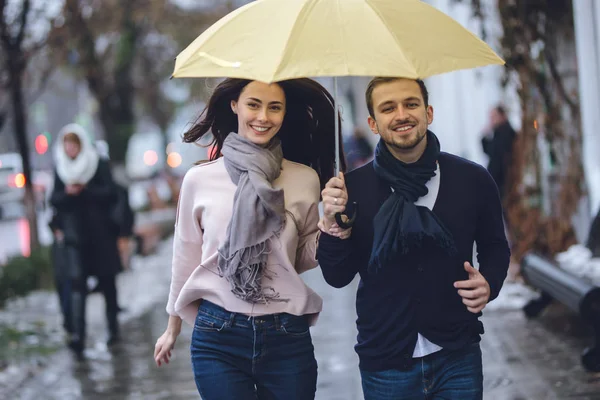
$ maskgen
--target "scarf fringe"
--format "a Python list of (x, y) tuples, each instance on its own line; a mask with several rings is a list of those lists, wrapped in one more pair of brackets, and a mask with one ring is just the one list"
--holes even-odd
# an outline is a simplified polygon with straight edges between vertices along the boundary
[[(450, 236), (442, 232), (432, 235), (428, 235), (422, 232), (399, 236), (396, 245), (387, 251), (374, 251), (371, 256), (367, 269), (369, 273), (378, 273), (386, 264), (390, 262), (390, 250), (398, 256), (405, 256), (413, 251), (422, 249), (432, 244), (446, 252), (451, 257), (455, 256), (457, 252), (454, 242)], [(397, 251), (392, 250), (397, 246)]]
[(232, 293), (238, 298), (245, 301), (256, 304), (267, 304), (271, 302), (288, 302), (290, 299), (282, 299), (279, 294), (272, 287), (262, 287), (262, 278), (273, 280), (267, 269), (267, 257), (272, 252), (271, 243), (271, 239), (267, 239), (267, 241), (251, 246), (243, 248), (235, 252), (228, 257), (219, 248), (219, 270), (220, 276), (228, 280), (230, 284)]

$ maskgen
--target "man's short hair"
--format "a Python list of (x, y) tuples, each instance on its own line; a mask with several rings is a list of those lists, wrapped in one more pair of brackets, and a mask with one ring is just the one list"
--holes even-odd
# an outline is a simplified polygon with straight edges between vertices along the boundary
[[(372, 95), (375, 88), (381, 84), (387, 83), (402, 79), (407, 79), (409, 78), (387, 77), (374, 77), (369, 83), (367, 87), (365, 95), (366, 99), (366, 102), (369, 114), (374, 119), (374, 112)], [(429, 103), (428, 104), (429, 97), (427, 89), (423, 80), (419, 79), (415, 79), (415, 82), (419, 85), (426, 109), (428, 107)]]
[(500, 116), (505, 117), (507, 116), (506, 110), (504, 106), (502, 105), (497, 105), (495, 108), (495, 110)]

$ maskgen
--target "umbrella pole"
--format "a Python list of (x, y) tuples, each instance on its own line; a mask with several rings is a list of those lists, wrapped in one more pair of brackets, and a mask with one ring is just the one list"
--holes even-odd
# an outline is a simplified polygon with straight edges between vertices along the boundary
[[(334, 124), (335, 128), (335, 162), (334, 171), (336, 178), (339, 174), (340, 170), (340, 140), (341, 132), (339, 120), (338, 91), (338, 85), (337, 76), (334, 76), (333, 87), (333, 91), (335, 120)], [(348, 229), (352, 227), (357, 215), (358, 207), (357, 203), (353, 201), (353, 207), (354, 209), (353, 214), (349, 219), (346, 215), (346, 220), (342, 219), (342, 214), (340, 213), (335, 214), (335, 220), (340, 227), (344, 229)]]
[(334, 171), (336, 177), (339, 174), (340, 170), (340, 145), (339, 141), (340, 133), (339, 119), (338, 90), (338, 83), (337, 76), (333, 76), (333, 87), (334, 109), (334, 119), (335, 135), (334, 133), (335, 141), (335, 164)]

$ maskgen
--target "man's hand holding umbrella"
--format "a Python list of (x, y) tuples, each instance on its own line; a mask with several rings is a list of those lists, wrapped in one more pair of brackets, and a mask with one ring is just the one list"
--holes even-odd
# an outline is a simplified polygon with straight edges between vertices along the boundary
[[(338, 176), (331, 178), (322, 191), (322, 198), (324, 211), (324, 215), (319, 222), (318, 226), (320, 230), (333, 236), (335, 236), (341, 239), (346, 239), (350, 237), (352, 229), (343, 229), (336, 223), (335, 216), (338, 213), (342, 213), (345, 211), (348, 200), (348, 196), (343, 173), (339, 172)], [(343, 219), (347, 220), (346, 216), (342, 215)]]

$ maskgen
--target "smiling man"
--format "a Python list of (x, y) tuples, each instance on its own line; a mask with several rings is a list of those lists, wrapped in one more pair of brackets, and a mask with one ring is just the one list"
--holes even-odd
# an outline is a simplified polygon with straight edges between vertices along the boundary
[[(507, 273), (510, 253), (504, 231), (500, 200), (495, 183), (484, 167), (441, 151), (438, 139), (428, 128), (433, 120), (434, 113), (423, 81), (397, 78), (375, 78), (367, 85), (366, 100), (370, 116), (368, 122), (373, 133), (380, 136), (373, 161), (347, 175), (331, 179), (323, 191), (324, 215), (319, 224), (321, 232), (317, 256), (324, 276), (329, 285), (340, 288), (349, 284), (358, 273), (361, 279), (356, 299), (358, 342), (355, 348), (359, 356), (363, 390), (366, 400), (416, 399), (434, 398), (469, 400), (482, 398), (483, 376), (479, 343), (483, 328), (479, 318), (487, 303), (497, 297)], [(360, 203), (360, 209), (349, 238), (342, 239), (331, 236), (341, 230), (335, 223), (334, 214), (344, 211), (348, 201)], [(477, 243), (478, 270), (472, 267), (473, 244)]]

